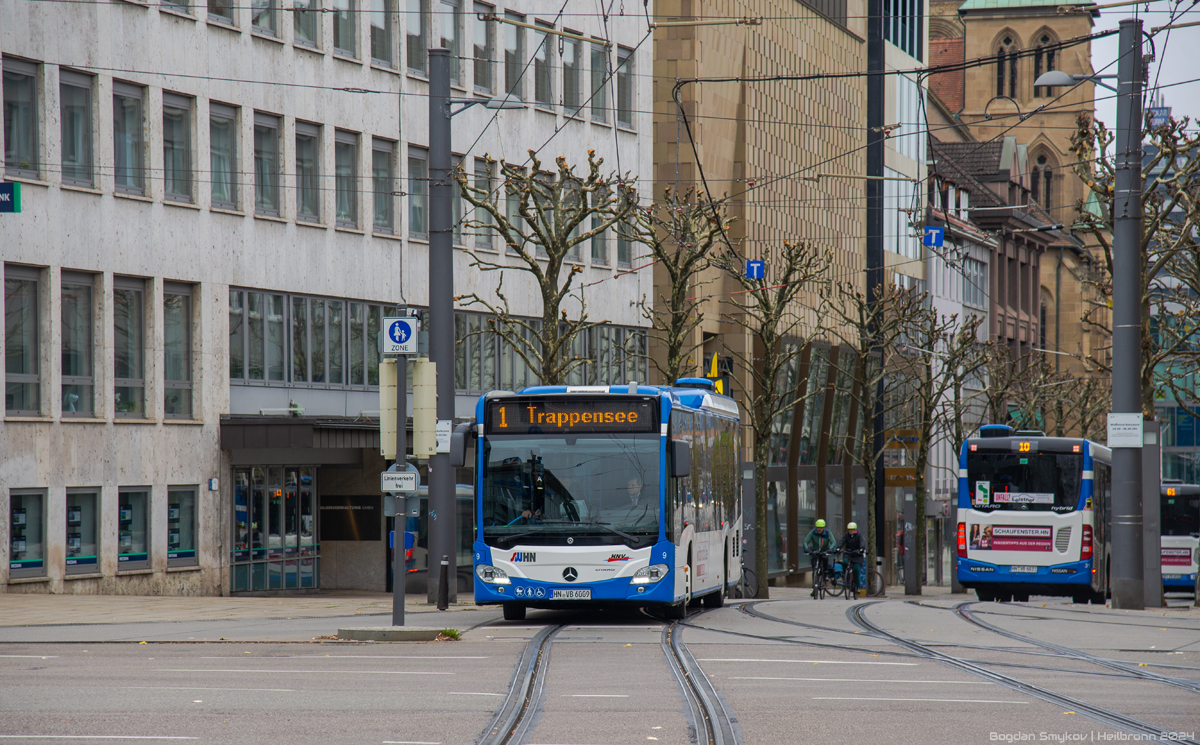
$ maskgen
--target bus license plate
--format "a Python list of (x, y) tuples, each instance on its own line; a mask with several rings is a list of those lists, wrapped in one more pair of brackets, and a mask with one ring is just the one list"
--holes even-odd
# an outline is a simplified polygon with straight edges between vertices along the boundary
[(1037, 573), (1038, 569), (1036, 566), (1011, 566), (1009, 570), (1013, 573)]
[(552, 599), (557, 600), (591, 600), (591, 589), (556, 589), (552, 591)]

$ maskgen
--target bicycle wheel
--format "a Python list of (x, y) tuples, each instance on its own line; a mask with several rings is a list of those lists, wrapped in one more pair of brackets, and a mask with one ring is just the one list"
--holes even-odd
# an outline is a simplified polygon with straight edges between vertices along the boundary
[(827, 586), (826, 576), (824, 572), (819, 570), (814, 580), (814, 585), (816, 589), (818, 599), (824, 599), (827, 589), (826, 584)]
[(885, 591), (885, 586), (882, 573), (878, 570), (873, 570), (868, 573), (867, 579), (868, 583), (867, 593), (872, 597), (882, 597)]
[(742, 585), (744, 597), (749, 598), (756, 598), (759, 590), (759, 582), (755, 572), (751, 569), (743, 566)]

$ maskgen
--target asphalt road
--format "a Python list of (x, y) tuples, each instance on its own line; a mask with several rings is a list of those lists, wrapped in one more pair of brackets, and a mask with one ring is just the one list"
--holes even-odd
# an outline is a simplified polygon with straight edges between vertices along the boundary
[[(129, 642), (97, 641), (94, 627), (79, 629), (80, 641), (68, 642), (70, 627), (55, 627), (55, 640), (0, 643), (0, 742), (145, 743), (475, 743), (507, 695), (517, 660), (527, 641), (548, 624), (564, 625), (548, 649), (544, 688), (537, 697), (527, 745), (623, 745), (690, 742), (685, 701), (660, 645), (663, 624), (643, 614), (532, 611), (523, 623), (503, 622), (494, 611), (482, 609), (460, 617), (478, 622), (457, 642), (421, 643)], [(914, 653), (855, 625), (846, 611), (861, 602), (804, 599), (753, 603), (744, 611), (735, 606), (694, 615), (677, 631), (738, 720), (743, 743), (870, 743), (1121, 742), (1122, 732), (1062, 706)], [(1034, 643), (1043, 641), (1200, 685), (1200, 613), (1193, 611), (1126, 612), (1039, 599), (1029, 603), (968, 605), (979, 620), (1033, 641), (1019, 641), (969, 623), (953, 609), (969, 598), (945, 596), (915, 604), (896, 599), (870, 604), (863, 613), (870, 622), (892, 634), (1037, 686), (1111, 709), (1194, 739), (1200, 736), (1200, 692), (1126, 674)], [(313, 619), (278, 620), (267, 630), (284, 638), (313, 637)], [(153, 623), (136, 630), (152, 638)]]

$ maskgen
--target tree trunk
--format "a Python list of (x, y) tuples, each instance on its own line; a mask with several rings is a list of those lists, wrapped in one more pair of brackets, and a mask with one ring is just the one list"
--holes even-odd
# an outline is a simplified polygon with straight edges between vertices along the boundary
[(769, 533), (767, 521), (767, 482), (766, 473), (768, 457), (769, 438), (756, 437), (753, 449), (755, 469), (755, 516), (756, 520), (755, 543), (755, 572), (758, 577), (759, 590), (756, 598), (769, 599), (768, 580), (768, 557)]

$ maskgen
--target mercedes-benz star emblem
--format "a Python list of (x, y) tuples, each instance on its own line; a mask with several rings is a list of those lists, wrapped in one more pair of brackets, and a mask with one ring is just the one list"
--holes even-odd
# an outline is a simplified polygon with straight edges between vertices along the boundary
[(578, 576), (576, 569), (572, 567), (566, 567), (563, 572), (562, 575), (565, 580), (569, 582), (572, 582), (576, 580)]

